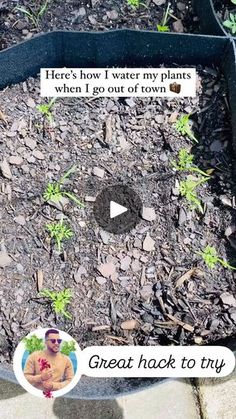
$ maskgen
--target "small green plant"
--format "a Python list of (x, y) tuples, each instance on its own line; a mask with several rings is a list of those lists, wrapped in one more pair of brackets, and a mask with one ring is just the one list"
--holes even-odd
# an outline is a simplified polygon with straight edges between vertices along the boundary
[(62, 245), (62, 241), (63, 241), (72, 237), (73, 236), (73, 232), (64, 222), (62, 217), (60, 221), (57, 223), (51, 223), (46, 225), (47, 228), (50, 234), (51, 239), (55, 239), (59, 253), (61, 250)]
[(67, 311), (66, 310), (66, 306), (71, 303), (72, 294), (70, 289), (65, 289), (61, 291), (57, 292), (55, 291), (51, 291), (47, 289), (43, 289), (39, 294), (43, 297), (48, 298), (52, 303), (52, 307), (53, 311), (57, 314), (62, 314), (65, 318), (72, 319), (72, 318), (71, 314)]
[(235, 34), (236, 32), (236, 15), (232, 13), (229, 14), (229, 19), (224, 21), (223, 20), (223, 25), (227, 28), (231, 30), (232, 34)]
[(21, 12), (26, 16), (28, 17), (28, 18), (33, 24), (37, 29), (40, 20), (46, 12), (48, 7), (49, 1), (51, 0), (47, 0), (37, 9), (39, 10), (32, 10), (32, 9), (29, 5), (27, 9), (24, 7), (17, 6), (16, 9), (17, 10)]
[(22, 340), (25, 345), (25, 350), (29, 352), (30, 354), (36, 351), (39, 351), (44, 349), (44, 343), (42, 338), (38, 338), (35, 334), (29, 337), (30, 338), (25, 338)]
[(75, 341), (71, 340), (72, 341), (64, 341), (61, 347), (61, 348), (60, 352), (64, 354), (65, 355), (70, 356), (68, 355), (72, 352), (75, 352), (76, 348), (75, 345)]
[(204, 213), (204, 210), (200, 200), (199, 199), (197, 195), (196, 188), (201, 184), (207, 181), (209, 179), (205, 177), (198, 180), (193, 180), (192, 178), (188, 177), (187, 178), (187, 179), (180, 182), (178, 189), (181, 195), (181, 196), (185, 197), (188, 202), (190, 205), (191, 209), (197, 209), (202, 213)]
[(169, 2), (167, 6), (167, 7), (163, 16), (163, 18), (161, 24), (157, 24), (157, 28), (158, 32), (169, 32), (170, 30), (169, 26), (167, 24), (170, 18), (171, 17), (177, 20), (177, 18), (172, 14), (172, 10), (170, 8), (171, 4)]
[(225, 261), (217, 255), (217, 251), (216, 251), (215, 247), (207, 245), (203, 251), (197, 253), (201, 256), (208, 267), (209, 269), (213, 269), (216, 265), (218, 263), (220, 263), (223, 267), (235, 270), (236, 268), (232, 266)]
[(236, 0), (231, 0), (231, 1), (235, 6), (236, 4)]
[(127, 0), (128, 7), (129, 6), (133, 8), (133, 9), (137, 9), (141, 6), (143, 6), (147, 8), (147, 5), (143, 3), (139, 0)]
[(187, 149), (183, 148), (182, 150), (181, 148), (178, 154), (178, 161), (173, 161), (172, 164), (175, 169), (179, 171), (185, 171), (196, 172), (204, 176), (209, 177), (210, 177), (208, 174), (203, 171), (193, 164), (194, 155), (191, 154)]
[(131, 7), (135, 9), (139, 8), (140, 6), (140, 0), (127, 0), (127, 4)]
[(198, 142), (192, 131), (189, 123), (189, 119), (191, 114), (186, 114), (188, 115), (183, 115), (177, 119), (176, 123), (175, 124), (175, 129), (180, 133), (183, 135), (186, 135), (191, 139), (196, 142)]
[(48, 104), (44, 104), (38, 105), (36, 107), (39, 112), (45, 117), (46, 117), (50, 124), (52, 124), (53, 120), (52, 111), (53, 106), (56, 100), (55, 96), (54, 98), (51, 99)]
[(81, 207), (84, 207), (84, 204), (82, 203), (71, 193), (62, 189), (63, 186), (66, 180), (71, 174), (75, 172), (76, 168), (76, 165), (73, 165), (59, 180), (58, 182), (50, 183), (48, 184), (46, 189), (44, 193), (43, 194), (43, 198), (47, 201), (59, 202), (62, 197), (67, 197), (74, 201), (75, 203)]

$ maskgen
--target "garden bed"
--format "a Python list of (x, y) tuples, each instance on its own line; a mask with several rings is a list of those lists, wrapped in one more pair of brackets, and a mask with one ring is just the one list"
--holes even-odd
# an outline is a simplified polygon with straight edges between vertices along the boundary
[(236, 20), (236, 2), (235, 4), (230, 0), (218, 1), (220, 0), (213, 0), (213, 4), (215, 9), (216, 15), (218, 18), (223, 30), (227, 33), (231, 35), (236, 36), (236, 23), (233, 21)]
[[(31, 79), (3, 90), (0, 97), (1, 121), (0, 147), (3, 165), (0, 181), (1, 223), (1, 301), (0, 362), (9, 363), (18, 340), (38, 326), (54, 326), (70, 333), (82, 347), (94, 345), (115, 345), (204, 344), (236, 334), (235, 272), (219, 264), (213, 269), (208, 268), (199, 254), (207, 245), (214, 246), (220, 256), (235, 266), (235, 203), (234, 160), (231, 145), (231, 132), (225, 82), (218, 69), (198, 66), (197, 98), (183, 99), (138, 98), (116, 99), (103, 98), (81, 99), (58, 99), (52, 108), (53, 120), (51, 126), (35, 107), (42, 102), (39, 95), (39, 79)], [(95, 222), (93, 214), (93, 200), (104, 187), (116, 183), (125, 183), (138, 193), (145, 207), (155, 210), (155, 220), (144, 219), (127, 235), (115, 236), (102, 231)], [(203, 207), (203, 213), (191, 209), (178, 190), (179, 184), (187, 175), (173, 169), (173, 160), (177, 161), (180, 149), (191, 149), (196, 165), (205, 171), (212, 169), (210, 179), (198, 188), (198, 195)], [(67, 180), (65, 187), (86, 205), (83, 209), (69, 200), (60, 209), (44, 201), (43, 194), (49, 182), (58, 180), (73, 164), (78, 168)], [(69, 287), (74, 297), (67, 309), (72, 316), (72, 320), (55, 315), (47, 299), (40, 297), (39, 288), (60, 291)], [(63, 251), (59, 253), (45, 226), (61, 219), (62, 215), (73, 232), (73, 237), (63, 243)], [(198, 143), (176, 131), (175, 124), (181, 114), (191, 114), (192, 127)]]
[[(115, 0), (86, 0), (79, 5), (77, 1), (73, 0), (67, 1), (49, 1), (44, 13), (37, 19), (38, 13), (46, 2), (44, 0), (32, 1), (19, 0), (15, 1), (1, 2), (0, 9), (0, 49), (4, 49), (21, 41), (30, 39), (35, 35), (39, 33), (51, 31), (56, 29), (86, 31), (106, 31), (112, 29), (124, 28), (131, 29), (141, 29), (157, 31), (157, 24), (161, 24), (169, 2), (174, 18), (170, 16), (167, 23), (170, 31), (177, 32), (194, 32), (198, 31), (198, 26), (197, 19), (193, 14), (190, 0), (189, 1), (179, 2), (163, 0), (144, 0), (139, 8), (133, 8), (129, 6), (126, 0), (119, 1)], [(31, 14), (31, 17), (17, 8), (23, 8)]]

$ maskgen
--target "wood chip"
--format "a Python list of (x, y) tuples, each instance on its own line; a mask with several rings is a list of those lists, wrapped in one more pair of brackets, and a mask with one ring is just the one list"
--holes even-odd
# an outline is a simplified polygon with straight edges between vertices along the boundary
[(43, 286), (44, 275), (42, 270), (38, 270), (35, 275), (37, 283), (37, 289), (39, 293), (42, 290)]
[(5, 158), (0, 164), (0, 169), (2, 173), (3, 176), (8, 179), (12, 179), (12, 175), (10, 167), (7, 161), (6, 160)]
[(136, 329), (138, 325), (138, 321), (134, 319), (129, 319), (131, 320), (127, 320), (121, 323), (121, 328), (124, 330), (131, 330)]
[(6, 125), (7, 123), (7, 121), (6, 116), (0, 109), (0, 120), (2, 120)]
[(177, 318), (169, 314), (166, 314), (167, 317), (175, 323), (179, 325), (185, 329), (186, 330), (192, 333), (193, 333), (194, 329), (194, 327), (188, 324), (183, 322)]
[(92, 329), (93, 333), (95, 331), (100, 331), (110, 329), (111, 326), (109, 325), (101, 325), (99, 326), (94, 326)]
[(112, 128), (113, 120), (111, 115), (110, 114), (106, 120), (105, 125), (105, 139), (106, 143), (110, 143), (112, 139)]
[(194, 276), (202, 276), (205, 274), (200, 269), (196, 268), (193, 268), (191, 269), (185, 273), (176, 281), (175, 288), (179, 287), (187, 280), (191, 279), (193, 275)]
[(128, 343), (127, 339), (125, 339), (122, 337), (115, 336), (109, 335), (105, 336), (110, 339), (115, 340), (121, 343), (127, 344)]
[(143, 286), (145, 284), (146, 280), (145, 270), (145, 266), (143, 264), (142, 271), (140, 281), (141, 286)]

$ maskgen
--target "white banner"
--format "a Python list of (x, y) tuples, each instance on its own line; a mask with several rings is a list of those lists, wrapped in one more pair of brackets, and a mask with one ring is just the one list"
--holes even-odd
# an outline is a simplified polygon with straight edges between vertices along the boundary
[(95, 68), (41, 68), (41, 96), (46, 97), (144, 97), (196, 97), (196, 69), (192, 68)]

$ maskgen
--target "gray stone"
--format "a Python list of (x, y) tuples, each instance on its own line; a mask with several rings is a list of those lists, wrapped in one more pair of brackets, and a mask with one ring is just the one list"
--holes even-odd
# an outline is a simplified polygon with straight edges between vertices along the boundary
[(93, 172), (94, 175), (100, 178), (103, 178), (105, 174), (105, 170), (101, 168), (97, 167), (94, 167), (92, 172)]
[(155, 220), (156, 218), (156, 216), (155, 209), (150, 207), (143, 207), (142, 210), (142, 218), (148, 221), (150, 221), (150, 222)]
[(154, 250), (155, 250), (155, 240), (153, 240), (149, 233), (147, 233), (145, 238), (143, 242), (143, 250), (150, 252)]

